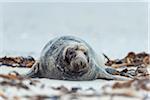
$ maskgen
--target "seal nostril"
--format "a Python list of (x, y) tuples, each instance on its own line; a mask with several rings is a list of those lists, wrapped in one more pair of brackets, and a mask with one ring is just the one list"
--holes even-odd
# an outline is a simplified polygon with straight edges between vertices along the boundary
[(82, 62), (81, 60), (80, 63), (81, 67), (83, 63)]
[(79, 69), (79, 67), (77, 63), (74, 67), (74, 71), (78, 71)]
[(83, 68), (87, 67), (86, 66), (86, 64), (83, 64)]

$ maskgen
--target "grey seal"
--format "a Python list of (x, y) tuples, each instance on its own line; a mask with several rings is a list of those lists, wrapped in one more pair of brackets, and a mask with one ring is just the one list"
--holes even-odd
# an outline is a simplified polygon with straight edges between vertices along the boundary
[(108, 74), (115, 70), (113, 69), (107, 69), (101, 65), (100, 64), (97, 55), (91, 47), (83, 40), (79, 38), (72, 36), (62, 36), (53, 39), (46, 44), (41, 53), (40, 59), (34, 64), (30, 72), (25, 75), (26, 77), (37, 78), (35, 77), (41, 78), (45, 78), (62, 80), (66, 80), (83, 81), (99, 79), (114, 80), (126, 80), (127, 78), (119, 76), (115, 76), (110, 74)]

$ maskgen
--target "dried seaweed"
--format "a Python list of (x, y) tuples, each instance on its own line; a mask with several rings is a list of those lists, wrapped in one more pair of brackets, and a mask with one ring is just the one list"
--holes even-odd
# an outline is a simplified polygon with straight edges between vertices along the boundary
[[(137, 54), (133, 52), (129, 52), (123, 59), (118, 59), (112, 60), (107, 56), (104, 54), (103, 54), (106, 59), (107, 59), (107, 63), (106, 61), (105, 65), (116, 69), (119, 68), (126, 68), (120, 71), (118, 71), (116, 70), (117, 73), (112, 74), (115, 75), (117, 75), (124, 76), (132, 78), (135, 78), (141, 76), (148, 76), (149, 74), (147, 68), (148, 65), (150, 65), (150, 54), (144, 52), (138, 53)], [(137, 69), (130, 69), (128, 68), (132, 68), (133, 67)]]
[(136, 97), (131, 94), (126, 92), (124, 93), (104, 93), (103, 96), (110, 96), (112, 98), (116, 96), (120, 96), (127, 97), (134, 98)]
[(19, 81), (9, 80), (5, 80), (1, 82), (0, 81), (0, 85), (5, 86), (13, 86), (18, 88), (22, 88), (28, 90), (29, 90), (29, 87), (23, 83), (21, 82), (23, 81)]
[(131, 87), (131, 83), (132, 84), (134, 80), (131, 80), (131, 81), (120, 83), (121, 82), (116, 82), (112, 87), (113, 89), (120, 88), (127, 88)]
[(110, 66), (115, 68), (119, 68), (125, 66), (129, 67), (130, 66), (134, 66), (135, 67), (139, 65), (144, 64), (146, 67), (149, 63), (150, 65), (150, 54), (144, 52), (140, 53), (137, 53), (137, 54), (133, 52), (130, 52), (126, 55), (128, 56), (126, 56), (122, 59), (118, 59), (112, 60), (107, 56), (104, 54), (103, 53), (104, 57), (108, 60), (107, 61), (105, 64), (106, 66)]
[(64, 86), (63, 85), (59, 87), (50, 87), (54, 90), (57, 90), (61, 92), (67, 94), (65, 93), (70, 93), (70, 90)]
[[(0, 86), (12, 86), (18, 88), (22, 88), (28, 90), (29, 90), (29, 87), (27, 86), (31, 85), (36, 86), (36, 83), (40, 81), (36, 80), (33, 80), (29, 78), (26, 78), (12, 74), (6, 74), (8, 75), (0, 74), (0, 78), (4, 80), (0, 81)], [(29, 85), (24, 84), (24, 81), (27, 80), (29, 81)]]
[(43, 100), (47, 99), (50, 100), (48, 99), (53, 100), (59, 100), (60, 98), (60, 96), (53, 96), (41, 95), (36, 95), (32, 96), (23, 96), (26, 98), (30, 100)]
[(0, 78), (2, 78), (12, 80), (23, 80), (24, 78), (23, 77), (11, 74), (6, 75), (2, 74), (0, 74)]
[(142, 79), (136, 79), (129, 81), (121, 83), (120, 82), (116, 82), (112, 87), (113, 89), (120, 88), (118, 89), (125, 88), (135, 88), (137, 90), (141, 90), (141, 89), (146, 91), (150, 91), (150, 86), (147, 85), (150, 85), (150, 79), (148, 78), (144, 78)]
[(35, 63), (35, 59), (32, 57), (31, 56), (27, 57), (21, 57), (23, 56), (17, 57), (5, 57), (7, 56), (0, 58), (0, 66), (5, 65), (5, 66), (18, 67), (24, 67), (31, 68), (34, 63)]

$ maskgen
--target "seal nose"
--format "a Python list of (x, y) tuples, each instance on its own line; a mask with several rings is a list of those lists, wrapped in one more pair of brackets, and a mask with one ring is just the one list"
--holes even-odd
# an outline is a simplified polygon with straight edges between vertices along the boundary
[(74, 62), (72, 63), (73, 69), (73, 71), (80, 71), (78, 70), (82, 69), (86, 67), (86, 61), (82, 58), (76, 58)]

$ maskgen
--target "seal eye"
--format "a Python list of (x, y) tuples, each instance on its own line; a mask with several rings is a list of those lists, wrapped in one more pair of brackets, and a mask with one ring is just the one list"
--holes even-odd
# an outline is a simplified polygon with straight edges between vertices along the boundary
[(67, 63), (70, 63), (71, 59), (76, 57), (76, 54), (74, 49), (72, 48), (68, 48), (67, 52), (66, 53), (66, 57), (65, 55)]
[(68, 55), (72, 55), (76, 52), (74, 50), (70, 48), (70, 49), (67, 50)]
[(71, 55), (74, 53), (73, 50), (70, 50), (69, 53)]
[(87, 52), (84, 52), (84, 54), (87, 58), (88, 63), (89, 61), (89, 57)]
[(70, 58), (72, 58), (76, 57), (75, 49), (74, 51), (73, 49), (69, 51)]
[(83, 54), (87, 56), (87, 52), (83, 52), (85, 53)]

